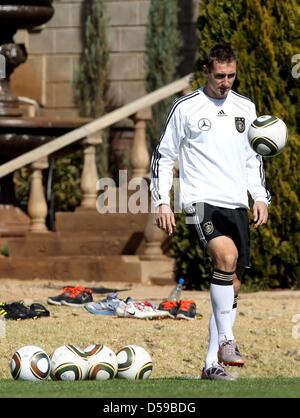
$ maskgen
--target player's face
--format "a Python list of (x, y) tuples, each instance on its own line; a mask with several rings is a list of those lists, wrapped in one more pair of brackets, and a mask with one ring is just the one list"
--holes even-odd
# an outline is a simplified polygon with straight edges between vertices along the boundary
[(237, 67), (236, 61), (226, 62), (220, 62), (214, 61), (212, 71), (208, 72), (207, 68), (203, 67), (207, 77), (207, 84), (204, 90), (207, 95), (213, 98), (220, 99), (226, 98), (233, 84), (236, 77), (236, 73)]

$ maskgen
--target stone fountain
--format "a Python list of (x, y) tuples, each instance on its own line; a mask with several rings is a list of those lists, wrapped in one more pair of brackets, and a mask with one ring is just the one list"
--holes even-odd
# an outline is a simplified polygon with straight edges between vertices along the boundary
[(9, 1), (0, 1), (0, 53), (4, 59), (6, 65), (5, 78), (0, 79), (0, 116), (22, 116), (22, 112), (19, 105), (19, 101), (11, 94), (9, 86), (9, 80), (11, 75), (15, 68), (26, 61), (27, 56), (26, 47), (22, 44), (15, 44), (13, 38), (18, 29), (31, 29), (35, 27), (40, 26), (50, 20), (54, 13), (51, 0), (11, 0)]
[[(51, 0), (10, 0), (4, 1), (0, 0), (0, 63), (5, 63), (5, 68), (0, 70), (0, 165), (26, 152), (86, 123), (87, 119), (80, 118), (76, 119), (66, 119), (41, 117), (37, 114), (34, 118), (24, 114), (19, 98), (13, 95), (10, 89), (10, 76), (17, 67), (26, 61), (27, 55), (25, 45), (15, 43), (13, 38), (18, 29), (30, 29), (41, 26), (50, 20), (54, 13), (54, 9)], [(14, 190), (13, 173), (0, 179), (0, 237), (22, 235), (28, 231), (29, 220), (27, 215), (18, 208)], [(74, 149), (74, 147), (65, 151), (69, 152)], [(45, 166), (48, 167), (48, 161)]]

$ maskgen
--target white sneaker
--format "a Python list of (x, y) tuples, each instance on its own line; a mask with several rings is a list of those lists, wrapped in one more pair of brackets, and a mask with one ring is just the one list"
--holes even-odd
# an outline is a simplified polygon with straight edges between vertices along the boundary
[(148, 301), (130, 301), (126, 303), (121, 301), (116, 308), (116, 312), (117, 316), (122, 317), (128, 317), (140, 319), (149, 319), (158, 318), (169, 317), (169, 313), (165, 311), (160, 311)]

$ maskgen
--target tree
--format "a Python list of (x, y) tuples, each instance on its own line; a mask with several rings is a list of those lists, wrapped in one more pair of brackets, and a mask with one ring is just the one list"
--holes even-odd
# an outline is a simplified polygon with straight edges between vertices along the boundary
[[(101, 116), (105, 113), (107, 105), (108, 77), (108, 65), (109, 53), (106, 34), (106, 30), (107, 20), (105, 14), (105, 4), (104, 0), (92, 0), (86, 2), (85, 6), (86, 10), (86, 16), (83, 36), (84, 42), (84, 48), (80, 65), (75, 75), (74, 88), (75, 86), (75, 100), (79, 108), (79, 112), (81, 116), (96, 118)], [(107, 133), (102, 131), (102, 144), (97, 147), (97, 163), (100, 176), (104, 176), (108, 174), (108, 146)]]
[[(284, 119), (289, 129), (289, 144), (283, 153), (273, 158), (264, 160), (266, 172), (267, 184), (273, 198), (270, 208), (270, 217), (268, 226), (255, 231), (251, 230), (252, 250), (252, 267), (245, 277), (246, 283), (257, 288), (278, 287), (300, 287), (299, 255), (300, 251), (299, 211), (300, 181), (297, 161), (300, 150), (300, 127), (299, 116), (300, 96), (299, 92), (300, 80), (293, 78), (291, 57), (300, 51), (300, 34), (299, 30), (300, 8), (296, 0), (281, 1), (277, 0), (241, 0), (237, 1), (219, 0), (202, 0), (198, 23), (199, 33), (199, 58), (196, 65), (195, 87), (203, 83), (203, 79), (200, 71), (205, 53), (216, 43), (230, 43), (238, 54), (238, 76), (234, 89), (252, 99), (256, 104), (258, 114), (273, 114)], [(174, 241), (173, 252), (177, 260), (178, 274), (186, 274), (192, 283), (202, 277), (202, 285), (208, 286), (208, 277), (203, 275), (203, 265), (208, 262), (201, 248), (199, 254), (193, 253), (196, 240), (187, 229), (182, 218), (179, 218), (179, 234)], [(193, 240), (186, 252), (182, 252), (182, 242)], [(191, 271), (187, 260), (190, 260), (199, 267)]]
[[(74, 75), (74, 98), (79, 110), (79, 115), (83, 117), (97, 118), (101, 116), (105, 113), (107, 105), (108, 75), (108, 61), (109, 55), (106, 36), (106, 27), (105, 4), (105, 0), (87, 0), (82, 4), (83, 16), (83, 29), (82, 33), (83, 45), (83, 51), (79, 66)], [(56, 161), (53, 180), (53, 190), (55, 205), (55, 210), (62, 210), (64, 211), (73, 210), (79, 205), (81, 200), (80, 183), (80, 177), (82, 170), (82, 151), (80, 150), (60, 159)], [(108, 172), (108, 154), (107, 135), (105, 131), (101, 131), (102, 144), (97, 145), (96, 154), (98, 172), (100, 176), (107, 176)]]
[(106, 28), (105, 5), (104, 0), (93, 0), (84, 2), (87, 12), (84, 30), (84, 47), (79, 68), (76, 73), (74, 85), (75, 85), (75, 100), (79, 107), (80, 116), (95, 118), (104, 114), (106, 107), (106, 97), (108, 85), (108, 62), (109, 54), (106, 36)]
[[(178, 29), (178, 9), (177, 0), (151, 0), (149, 12), (149, 21), (146, 34), (146, 52), (147, 64), (146, 91), (151, 92), (172, 82), (177, 78), (177, 71), (180, 60), (179, 55), (182, 44), (180, 33)], [(160, 102), (152, 107), (152, 120), (148, 126), (148, 133), (152, 147), (154, 147), (159, 139), (166, 116), (174, 97)]]

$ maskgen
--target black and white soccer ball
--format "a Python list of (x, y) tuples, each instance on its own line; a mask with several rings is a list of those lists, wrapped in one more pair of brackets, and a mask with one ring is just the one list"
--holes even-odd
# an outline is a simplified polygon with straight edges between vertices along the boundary
[(272, 157), (280, 153), (285, 147), (287, 143), (288, 139), (288, 130), (286, 125), (283, 120), (275, 116), (267, 115), (263, 115), (254, 120), (251, 125), (248, 131), (248, 138), (250, 145), (255, 152), (260, 155), (264, 157)]
[(50, 360), (46, 352), (42, 348), (35, 346), (31, 345), (27, 345), (20, 348), (14, 353), (11, 359), (10, 364), (10, 369), (12, 376), (15, 380), (25, 380), (34, 381), (45, 380), (49, 377), (50, 371)]
[(72, 345), (66, 345), (56, 348), (50, 357), (51, 363), (51, 367), (50, 376), (52, 380), (64, 380), (66, 381), (83, 380), (87, 377), (88, 367), (88, 359), (86, 353), (76, 346)]
[(131, 380), (140, 380), (149, 378), (153, 368), (153, 364), (152, 359), (149, 353), (143, 348), (139, 346), (135, 345), (127, 345), (119, 350), (116, 354), (118, 363), (118, 370), (117, 377), (126, 379)]
[(115, 377), (117, 373), (118, 365), (116, 354), (108, 347), (104, 345), (98, 344), (92, 344), (85, 348), (84, 351), (86, 353), (88, 360), (88, 370), (87, 379), (92, 380), (106, 380), (111, 379)]

